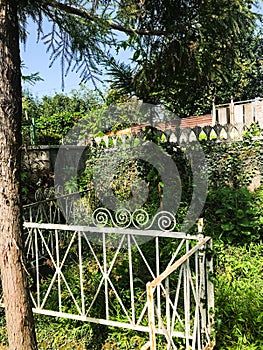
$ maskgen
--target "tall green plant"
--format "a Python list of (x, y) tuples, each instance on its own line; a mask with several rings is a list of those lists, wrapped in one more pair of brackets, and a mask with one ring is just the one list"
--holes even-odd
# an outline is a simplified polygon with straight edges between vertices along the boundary
[(230, 246), (225, 247), (216, 243), (215, 289), (216, 317), (216, 349), (242, 350), (244, 349), (251, 350), (262, 349), (263, 345), (263, 285), (263, 276), (262, 271), (263, 257), (262, 242), (248, 244), (241, 247)]
[(263, 236), (263, 194), (262, 189), (260, 189), (254, 193), (250, 193), (246, 188), (232, 189), (228, 187), (212, 190), (209, 192), (203, 215), (205, 219), (205, 233), (216, 239), (222, 240), (226, 244), (238, 244), (242, 245), (247, 242), (257, 242), (261, 240)]

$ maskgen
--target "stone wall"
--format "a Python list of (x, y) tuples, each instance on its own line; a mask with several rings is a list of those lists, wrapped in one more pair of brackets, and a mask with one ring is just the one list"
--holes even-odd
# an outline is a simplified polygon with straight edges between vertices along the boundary
[[(214, 140), (218, 142), (228, 142), (241, 140), (244, 132), (247, 128), (247, 126), (240, 124), (235, 126), (228, 124), (224, 125), (220, 125), (189, 128), (178, 128), (175, 130), (167, 130), (165, 131), (159, 130), (159, 135), (163, 142), (167, 141), (168, 142), (175, 143), (183, 147), (185, 143), (190, 143), (199, 140)], [(140, 133), (132, 134), (108, 135), (101, 137), (96, 137), (92, 139), (87, 139), (87, 145), (82, 146), (74, 145), (63, 145), (63, 151), (66, 152), (66, 158), (67, 158), (65, 166), (63, 164), (63, 157), (60, 157), (60, 165), (61, 169), (66, 168), (81, 169), (85, 169), (85, 157), (81, 158), (80, 156), (85, 149), (92, 143), (94, 147), (98, 147), (102, 146), (106, 148), (120, 148), (124, 149), (138, 145), (144, 143), (144, 134), (139, 132)], [(43, 146), (29, 146), (23, 150), (23, 164), (26, 169), (33, 172), (42, 170), (50, 172), (54, 172), (55, 164), (60, 145), (45, 145)], [(257, 188), (261, 182), (261, 175), (258, 168), (250, 190)]]
[[(36, 145), (34, 146), (28, 146), (24, 148), (22, 152), (22, 156), (24, 167), (32, 171), (41, 170), (49, 171), (54, 172), (55, 164), (60, 145)], [(64, 150), (68, 153), (71, 153), (69, 159), (72, 159), (72, 164), (69, 166), (75, 167), (79, 167), (80, 165), (75, 163), (78, 158), (77, 155), (87, 147), (83, 146), (71, 145), (67, 146), (63, 145)]]

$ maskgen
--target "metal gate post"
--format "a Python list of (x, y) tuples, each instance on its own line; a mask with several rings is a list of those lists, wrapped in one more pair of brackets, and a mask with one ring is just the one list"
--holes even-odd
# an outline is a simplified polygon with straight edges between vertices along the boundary
[(156, 344), (155, 325), (155, 320), (154, 305), (153, 288), (150, 282), (148, 283), (147, 284), (147, 294), (148, 314), (148, 320), (149, 328), (150, 346), (150, 350), (156, 350)]
[[(208, 260), (208, 257), (206, 261), (206, 266), (207, 298), (207, 314), (208, 312), (207, 319), (207, 325), (208, 333), (210, 338), (210, 342), (211, 350), (215, 345), (215, 340), (214, 331), (215, 333), (214, 324), (214, 314), (215, 310), (214, 299), (214, 284), (212, 279), (213, 277), (213, 256), (210, 256)], [(213, 248), (213, 244), (212, 240), (213, 239), (209, 240), (207, 244), (210, 251), (211, 252)]]

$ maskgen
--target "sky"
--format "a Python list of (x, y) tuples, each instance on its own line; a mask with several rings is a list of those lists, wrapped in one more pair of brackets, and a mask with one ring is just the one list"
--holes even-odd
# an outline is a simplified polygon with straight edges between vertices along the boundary
[[(37, 43), (37, 28), (35, 24), (30, 21), (27, 28), (28, 34), (26, 45), (21, 43), (20, 50), (22, 62), (26, 67), (22, 70), (23, 75), (29, 75), (38, 72), (43, 81), (39, 81), (33, 86), (27, 83), (23, 83), (23, 88), (28, 90), (36, 97), (40, 98), (44, 95), (52, 96), (56, 93), (64, 93), (68, 94), (72, 89), (79, 89), (80, 79), (78, 74), (74, 72), (69, 72), (68, 76), (63, 80), (65, 81), (64, 92), (62, 89), (62, 85), (61, 70), (59, 60), (58, 58), (54, 64), (50, 68), (50, 59), (49, 61), (50, 53), (46, 53), (47, 47), (41, 40)], [(127, 62), (131, 54), (128, 52), (122, 52), (119, 57)], [(91, 82), (87, 82), (86, 87), (93, 89), (94, 87)], [(47, 24), (44, 23), (44, 28), (47, 28)]]
[[(33, 73), (39, 72), (40, 77), (45, 81), (38, 81), (33, 87), (32, 85), (23, 83), (23, 88), (28, 88), (36, 97), (40, 97), (44, 95), (52, 95), (56, 93), (61, 93), (62, 91), (61, 84), (62, 86), (61, 74), (61, 70), (59, 64), (59, 60), (56, 61), (52, 67), (49, 67), (50, 63), (49, 58), (50, 54), (46, 52), (46, 47), (42, 41), (37, 42), (37, 32), (36, 27), (34, 23), (30, 23), (27, 29), (29, 33), (25, 45), (21, 43), (20, 49), (21, 57), (22, 61), (26, 68), (23, 69), (22, 73), (25, 75), (29, 75)], [(77, 89), (79, 84), (78, 75), (74, 73), (70, 73), (68, 77), (65, 78), (65, 91), (66, 93), (73, 89)]]

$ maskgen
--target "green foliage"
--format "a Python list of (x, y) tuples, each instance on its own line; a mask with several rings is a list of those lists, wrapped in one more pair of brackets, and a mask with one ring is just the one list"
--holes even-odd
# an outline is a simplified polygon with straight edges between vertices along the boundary
[(127, 64), (116, 62), (113, 58), (110, 60), (110, 64), (108, 68), (108, 72), (111, 77), (111, 80), (110, 80), (113, 84), (115, 91), (117, 91), (120, 96), (124, 95), (125, 96), (129, 91), (131, 95), (133, 92), (134, 94), (133, 88), (134, 90), (133, 78), (134, 70)]
[(254, 136), (259, 136), (261, 132), (256, 125), (252, 125), (245, 133), (243, 139), (235, 142), (221, 142), (219, 143), (214, 140), (208, 141), (202, 141), (203, 147), (208, 163), (207, 171), (209, 175), (209, 180), (211, 188), (219, 188), (227, 186), (236, 189), (250, 185), (255, 176), (263, 170), (263, 154), (262, 150), (263, 143), (262, 139), (253, 139)]
[(80, 113), (84, 115), (92, 109), (101, 105), (102, 99), (98, 92), (91, 90), (87, 89), (83, 84), (79, 90), (72, 90), (69, 95), (61, 94), (58, 93), (53, 96), (44, 96), (39, 106), (39, 114), (47, 118), (52, 115), (58, 113), (66, 112), (73, 113)]
[[(125, 87), (127, 93), (134, 93), (146, 102), (165, 104), (168, 108), (181, 117), (206, 113), (210, 112), (213, 98), (215, 97), (218, 104), (226, 101), (232, 95), (237, 99), (253, 98), (262, 94), (262, 66), (259, 60), (262, 56), (262, 37), (259, 31), (255, 33), (258, 24), (256, 15), (252, 7), (257, 1), (248, 0), (224, 1), (219, 0), (213, 1), (206, 0), (201, 2), (197, 0), (188, 2), (166, 0), (146, 1), (139, 4), (135, 1), (122, 1), (122, 14), (133, 6), (137, 12), (133, 11), (140, 27), (150, 31), (157, 28), (162, 35), (137, 37), (137, 41), (130, 37), (127, 41), (134, 49), (133, 61), (137, 64), (136, 69), (119, 65), (114, 61), (112, 65), (112, 88)], [(126, 20), (132, 24), (136, 23), (134, 16), (128, 16)]]
[[(103, 103), (102, 99), (99, 93), (88, 89), (83, 85), (78, 91), (74, 90), (68, 95), (60, 94), (56, 94), (53, 96), (45, 96), (40, 100), (35, 100), (30, 94), (25, 92), (25, 96), (23, 99), (23, 135), (25, 144), (60, 144), (67, 133), (77, 122), (84, 118), (92, 120), (91, 113)], [(98, 111), (97, 116), (100, 115)]]
[[(262, 311), (263, 299), (262, 271), (263, 257), (262, 253), (263, 221), (263, 187), (251, 193), (246, 187), (254, 176), (254, 169), (262, 170), (262, 141), (253, 138), (261, 135), (258, 126), (254, 125), (246, 131), (243, 141), (230, 144), (202, 141), (209, 165), (209, 191), (203, 214), (205, 225), (204, 233), (214, 238), (215, 270), (214, 276), (216, 297), (216, 349), (243, 350), (261, 349), (263, 345)], [(38, 322), (39, 342), (46, 349), (74, 348), (79, 349), (139, 349), (148, 339), (148, 335), (130, 331), (112, 328), (94, 327), (88, 324), (81, 324), (75, 321), (57, 320), (48, 323), (41, 317)], [(127, 200), (131, 194), (133, 180), (138, 177), (148, 182), (151, 194), (146, 207), (149, 213), (154, 213), (159, 206), (162, 199), (162, 184), (159, 174), (148, 164), (128, 158), (128, 154), (119, 161), (115, 172), (111, 171), (110, 165), (104, 160), (106, 146), (102, 141), (100, 146), (91, 145), (86, 151), (87, 162), (85, 170), (77, 180), (78, 189), (86, 189), (92, 185), (94, 170), (100, 161), (105, 165), (101, 169), (110, 175), (111, 188), (120, 201)], [(183, 195), (177, 215), (179, 223), (183, 218), (188, 208), (192, 193), (192, 178), (187, 161), (179, 147), (168, 142), (153, 130), (147, 130), (144, 140), (153, 141), (164, 148), (165, 152), (171, 155), (176, 163), (182, 183)], [(130, 301), (129, 286), (129, 279), (125, 252), (121, 252), (118, 263), (112, 270), (112, 278), (128, 306)], [(88, 290), (86, 302), (88, 302), (98, 287), (101, 273), (89, 257), (84, 262), (84, 283)], [(133, 251), (134, 271), (136, 278), (136, 300), (140, 300), (145, 290), (147, 272), (141, 258)], [(73, 294), (78, 292), (77, 268), (74, 248), (70, 253), (72, 261), (63, 268), (63, 273), (67, 281), (74, 284)], [(177, 247), (175, 242), (169, 243), (165, 241), (160, 246), (161, 263), (165, 265), (169, 256)], [(88, 196), (81, 199), (92, 211), (101, 204), (93, 191), (89, 191)], [(154, 268), (155, 250), (149, 241), (146, 245), (141, 245), (142, 250), (149, 260), (149, 264)], [(119, 320), (123, 320), (123, 309), (113, 296), (110, 306)], [(75, 311), (67, 291), (65, 296), (65, 309)], [(103, 297), (100, 298), (95, 311), (96, 316), (103, 314)], [(53, 288), (51, 306), (57, 305), (57, 291)], [(158, 340), (160, 349), (165, 347), (165, 341), (161, 336)], [(76, 178), (72, 183), (68, 183), (69, 187), (76, 185)], [(43, 291), (48, 287), (43, 286)]]
[(263, 272), (262, 268), (263, 262), (263, 243), (252, 243), (239, 247), (226, 245), (219, 241), (216, 241), (215, 292), (216, 318), (216, 332), (217, 336), (216, 345), (216, 349), (242, 350), (245, 349), (261, 349), (263, 346), (263, 283)]
[[(158, 159), (155, 160), (155, 166), (139, 157), (143, 152), (147, 152), (147, 148), (140, 148), (140, 145), (134, 145), (128, 146), (124, 149), (121, 145), (118, 150), (109, 139), (109, 144), (107, 148), (103, 140), (99, 145), (91, 145), (87, 148), (85, 153), (86, 165), (84, 172), (80, 173), (78, 178), (73, 180), (81, 191), (90, 189), (88, 196), (82, 200), (88, 200), (88, 207), (94, 210), (102, 204), (96, 192), (104, 191), (108, 193), (108, 187), (111, 191), (111, 196), (117, 200), (119, 209), (126, 206), (129, 200), (136, 203), (138, 207), (142, 207), (153, 217), (159, 208), (166, 210), (170, 209), (169, 205), (166, 201), (163, 208), (163, 191), (164, 185), (161, 175), (155, 167), (164, 172), (162, 159), (158, 164)], [(145, 145), (151, 140), (160, 145), (164, 153), (167, 157), (171, 155), (175, 163), (180, 175), (178, 192), (171, 199), (171, 201), (178, 197), (182, 185), (183, 191), (183, 195), (181, 211), (177, 218), (180, 223), (182, 220), (184, 209), (190, 202), (193, 189), (192, 182), (192, 175), (189, 169), (190, 165), (186, 155), (182, 152), (178, 146), (172, 145), (159, 135), (159, 131), (149, 127), (145, 131), (143, 141)], [(144, 198), (144, 187), (147, 188), (146, 198)], [(67, 181), (66, 187), (70, 186), (71, 181)], [(101, 180), (95, 175), (99, 173)], [(96, 191), (93, 184), (96, 183)]]
[(37, 73), (33, 73), (29, 75), (22, 75), (22, 79), (25, 83), (29, 83), (29, 84), (33, 85), (37, 82), (39, 81), (43, 81), (43, 79), (39, 76), (39, 72), (35, 72)]
[[(225, 243), (232, 244), (243, 244), (246, 242), (256, 242), (262, 238), (263, 233), (262, 220), (263, 205), (262, 188), (256, 189), (263, 167), (262, 139), (257, 139), (262, 133), (258, 125), (252, 124), (245, 133), (242, 140), (230, 143), (210, 141), (203, 141), (203, 148), (208, 162), (207, 171), (209, 175), (209, 188), (207, 200), (203, 213), (206, 223), (206, 233), (216, 239), (222, 239)], [(255, 192), (250, 192), (249, 189), (256, 190)]]
[[(86, 168), (85, 170), (78, 179), (78, 185), (80, 190), (91, 189), (88, 195), (88, 206), (93, 210), (102, 205), (96, 194), (98, 191), (102, 191), (109, 185), (113, 195), (119, 204), (118, 210), (134, 198), (134, 194), (136, 194), (136, 202), (140, 207), (140, 203), (144, 203), (143, 198), (139, 198), (143, 188), (140, 189), (141, 183), (146, 183), (149, 189), (149, 195), (145, 204), (144, 207), (150, 214), (154, 214), (160, 205), (161, 201), (162, 193), (160, 178), (154, 167), (146, 162), (133, 158), (129, 159), (124, 154), (124, 152), (117, 152), (114, 149), (111, 158), (108, 157), (112, 154), (108, 152), (106, 157), (104, 147), (96, 147), (89, 150), (89, 158), (86, 162)], [(101, 182), (96, 178), (96, 192), (94, 186), (94, 175), (98, 170), (101, 177)], [(113, 157), (116, 161), (112, 164)], [(105, 183), (105, 179), (107, 179), (107, 183)]]
[(105, 327), (98, 325), (93, 325), (89, 323), (85, 323), (78, 321), (55, 318), (42, 315), (35, 317), (38, 345), (39, 350), (83, 350), (87, 349), (92, 350), (101, 350), (104, 342), (104, 338), (108, 332)]
[(47, 118), (41, 115), (36, 121), (37, 143), (40, 144), (57, 144), (62, 143), (63, 139), (75, 124), (82, 116), (79, 112), (74, 113), (66, 112), (62, 112), (60, 113), (52, 114)]
[(242, 245), (247, 242), (258, 242), (263, 236), (263, 188), (251, 194), (246, 188), (232, 189), (228, 187), (217, 189), (209, 191), (205, 208), (203, 214), (206, 222), (205, 233), (216, 239), (222, 240), (225, 244), (238, 244)]

